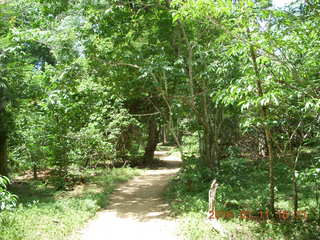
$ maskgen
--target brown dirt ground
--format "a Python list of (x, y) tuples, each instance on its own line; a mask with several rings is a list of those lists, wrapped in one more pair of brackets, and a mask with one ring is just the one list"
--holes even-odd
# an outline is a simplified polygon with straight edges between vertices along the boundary
[(115, 190), (110, 199), (110, 203), (106, 210), (99, 212), (96, 218), (89, 222), (87, 226), (79, 234), (81, 240), (122, 240), (126, 239), (135, 240), (157, 239), (166, 240), (176, 240), (183, 239), (177, 235), (177, 221), (169, 216), (169, 210), (168, 205), (163, 199), (162, 195), (170, 179), (178, 172), (181, 161), (178, 154), (169, 155), (165, 152), (156, 152), (156, 157), (166, 162), (166, 166), (153, 170), (145, 170), (143, 174), (134, 178), (130, 181), (121, 185)]

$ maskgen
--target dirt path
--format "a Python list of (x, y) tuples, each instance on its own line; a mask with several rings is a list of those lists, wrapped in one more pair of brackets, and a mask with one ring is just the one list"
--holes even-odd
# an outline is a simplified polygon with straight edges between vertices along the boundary
[(177, 235), (177, 222), (169, 217), (168, 205), (162, 198), (162, 194), (170, 179), (177, 173), (181, 162), (179, 156), (172, 155), (168, 156), (165, 152), (156, 152), (157, 157), (166, 162), (166, 167), (162, 167), (156, 170), (147, 170), (141, 175), (126, 183), (119, 186), (112, 195), (107, 210), (100, 212), (96, 218), (90, 222), (87, 226), (81, 233), (81, 240), (146, 240), (154, 239), (169, 240), (176, 240), (180, 239)]

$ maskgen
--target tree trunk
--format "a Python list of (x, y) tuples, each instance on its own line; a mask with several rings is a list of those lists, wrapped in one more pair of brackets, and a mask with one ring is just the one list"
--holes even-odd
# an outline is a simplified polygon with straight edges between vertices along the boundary
[[(274, 166), (273, 160), (274, 162), (274, 156), (272, 142), (272, 133), (270, 128), (266, 122), (268, 118), (268, 109), (266, 106), (262, 106), (260, 110), (260, 114), (262, 119), (264, 123), (264, 130), (266, 138), (266, 142), (268, 150), (269, 170), (269, 200), (270, 210), (274, 217), (275, 215), (275, 193), (274, 172)], [(264, 95), (260, 73), (260, 71), (257, 62), (257, 55), (255, 49), (253, 45), (250, 45), (250, 56), (252, 61), (253, 67), (256, 77), (256, 82), (258, 95), (259, 97), (263, 97)], [(250, 32), (248, 28), (247, 32), (250, 40)]]
[(270, 128), (266, 126), (265, 129), (267, 142), (268, 148), (269, 169), (269, 189), (270, 195), (269, 200), (270, 210), (273, 215), (274, 217), (275, 215), (275, 191), (274, 174), (274, 170), (273, 161), (274, 157), (272, 143), (272, 137)]
[(294, 217), (297, 218), (298, 206), (298, 190), (296, 174), (296, 168), (298, 160), (300, 156), (301, 149), (301, 145), (300, 145), (297, 152), (296, 156), (293, 163), (292, 172), (292, 181), (293, 191), (293, 203), (294, 213)]
[[(224, 141), (229, 141), (227, 136), (223, 137), (223, 129), (227, 127), (226, 125), (227, 123), (223, 116), (223, 109), (218, 107), (213, 108), (204, 102), (201, 104), (202, 108), (201, 111), (203, 114), (197, 118), (203, 118), (199, 121), (203, 128), (203, 134), (201, 134), (200, 145), (200, 155), (203, 162), (207, 167), (212, 168), (219, 167), (219, 163), (225, 151)], [(231, 132), (234, 131), (235, 128), (227, 131)]]
[(132, 129), (130, 125), (128, 128), (122, 130), (120, 135), (117, 141), (116, 148), (117, 155), (116, 153), (116, 155), (118, 159), (125, 159), (127, 155), (131, 148), (131, 139)]
[(266, 141), (266, 136), (264, 132), (259, 132), (258, 135), (258, 152), (259, 156), (263, 157), (264, 159), (268, 154), (268, 149)]
[(37, 163), (34, 162), (33, 165), (33, 178), (34, 180), (38, 180), (38, 170)]
[(167, 145), (168, 142), (167, 137), (167, 133), (166, 124), (164, 124), (162, 129), (163, 131), (162, 130), (163, 136), (163, 144), (166, 145)]
[[(218, 143), (217, 140), (217, 130), (216, 126), (217, 122), (215, 121), (216, 119), (214, 118), (209, 104), (207, 104), (207, 97), (206, 95), (202, 95), (201, 99), (201, 103), (199, 113), (197, 117), (198, 121), (202, 125), (203, 129), (203, 133), (201, 141), (200, 150), (200, 155), (203, 162), (207, 167), (212, 168), (217, 166), (217, 157), (218, 159), (217, 148)], [(206, 83), (202, 80), (202, 84), (203, 90), (206, 86)]]
[(209, 129), (205, 128), (202, 135), (201, 134), (200, 145), (200, 156), (205, 166), (210, 167), (208, 168), (213, 168), (217, 166), (218, 158), (218, 144), (215, 138), (214, 128), (211, 125)]
[(156, 147), (159, 141), (159, 132), (156, 119), (152, 118), (151, 118), (148, 123), (148, 139), (147, 144), (145, 148), (144, 159), (144, 164), (149, 163), (147, 162), (152, 162), (154, 158), (154, 153), (156, 149)]
[(0, 175), (7, 176), (8, 176), (7, 158), (7, 137), (6, 133), (2, 132), (0, 134)]

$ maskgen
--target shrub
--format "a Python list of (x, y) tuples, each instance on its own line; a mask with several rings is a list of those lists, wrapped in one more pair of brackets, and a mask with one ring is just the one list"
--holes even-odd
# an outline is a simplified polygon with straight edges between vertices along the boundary
[(15, 207), (16, 205), (17, 196), (13, 194), (12, 194), (7, 190), (7, 186), (10, 182), (10, 181), (7, 177), (3, 176), (0, 176), (0, 211), (2, 211), (6, 209), (11, 209)]

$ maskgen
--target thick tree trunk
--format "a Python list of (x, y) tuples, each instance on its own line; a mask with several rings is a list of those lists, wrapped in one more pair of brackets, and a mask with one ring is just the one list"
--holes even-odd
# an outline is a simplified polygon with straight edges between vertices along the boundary
[(7, 176), (8, 176), (7, 158), (7, 137), (6, 133), (2, 132), (0, 134), (0, 175)]
[(215, 136), (214, 130), (211, 126), (209, 129), (204, 129), (203, 134), (201, 134), (200, 145), (200, 156), (204, 164), (208, 167), (213, 168), (217, 166), (218, 160), (218, 145), (217, 140)]
[(147, 144), (145, 148), (144, 158), (144, 162), (145, 164), (149, 162), (153, 161), (154, 155), (157, 145), (159, 141), (159, 130), (158, 128), (156, 119), (151, 118), (148, 123), (148, 139)]
[[(229, 136), (223, 133), (224, 128), (227, 128), (227, 122), (223, 118), (223, 109), (217, 108), (212, 109), (206, 104), (202, 104), (202, 108), (201, 112), (203, 113), (202, 119), (203, 120), (199, 122), (202, 123), (203, 129), (203, 133), (199, 136), (201, 136), (200, 143), (200, 155), (203, 162), (206, 166), (212, 168), (219, 167), (220, 160), (225, 150), (224, 143), (229, 141)], [(235, 128), (231, 129), (227, 131), (232, 132)], [(232, 133), (229, 134), (232, 135)]]

